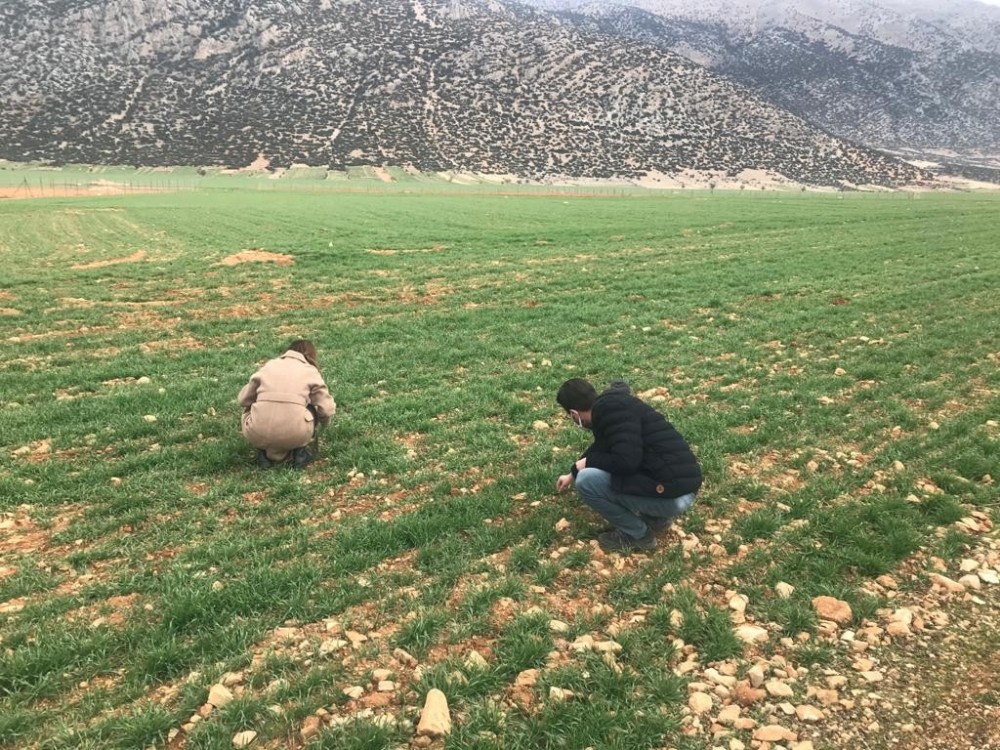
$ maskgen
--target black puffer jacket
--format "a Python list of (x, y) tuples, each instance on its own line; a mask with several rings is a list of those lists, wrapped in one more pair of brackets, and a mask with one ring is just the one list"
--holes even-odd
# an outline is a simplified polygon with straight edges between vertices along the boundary
[(594, 441), (585, 454), (587, 467), (601, 469), (610, 473), (614, 490), (634, 495), (673, 498), (699, 490), (702, 482), (702, 474), (697, 459), (683, 437), (664, 416), (632, 394), (624, 382), (616, 381), (595, 400), (591, 413)]

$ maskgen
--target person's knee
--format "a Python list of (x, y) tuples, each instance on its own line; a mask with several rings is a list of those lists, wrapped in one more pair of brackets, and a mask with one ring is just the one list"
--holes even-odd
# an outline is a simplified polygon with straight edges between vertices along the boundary
[(606, 489), (607, 481), (605, 473), (596, 469), (585, 468), (579, 471), (575, 480), (577, 490), (581, 495), (590, 496), (601, 494), (606, 494)]

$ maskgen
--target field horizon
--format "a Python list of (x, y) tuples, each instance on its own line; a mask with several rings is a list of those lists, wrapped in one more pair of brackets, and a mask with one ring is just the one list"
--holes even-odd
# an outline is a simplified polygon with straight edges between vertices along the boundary
[[(714, 748), (983, 747), (997, 738), (997, 518), (1000, 271), (1000, 196), (988, 194), (739, 193), (523, 195), (266, 191), (241, 189), (0, 201), (0, 313), (4, 354), (0, 375), (0, 746), (32, 748), (468, 748), (637, 750)], [(602, 523), (553, 484), (587, 443), (554, 403), (560, 382), (579, 375), (600, 386), (620, 377), (670, 419), (694, 446), (707, 477), (697, 502), (650, 555), (604, 555), (593, 540)], [(296, 337), (312, 338), (338, 410), (309, 469), (260, 472), (239, 432), (236, 394), (256, 368)], [(436, 687), (448, 696), (453, 728), (443, 739), (415, 733), (426, 695)], [(835, 617), (815, 601), (826, 596), (850, 608)]]

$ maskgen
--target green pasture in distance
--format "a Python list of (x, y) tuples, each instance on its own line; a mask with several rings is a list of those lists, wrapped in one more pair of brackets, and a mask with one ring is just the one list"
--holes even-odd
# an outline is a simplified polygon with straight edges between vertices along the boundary
[[(217, 167), (141, 167), (70, 164), (55, 166), (33, 163), (14, 163), (0, 160), (0, 188), (16, 189), (15, 198), (82, 197), (120, 192), (125, 195), (147, 191), (256, 190), (260, 191), (329, 192), (396, 192), (512, 194), (558, 194), (617, 197), (643, 195), (704, 195), (713, 191), (696, 188), (645, 188), (627, 182), (599, 181), (593, 183), (531, 182), (507, 176), (473, 175), (455, 172), (419, 172), (401, 167), (360, 166), (339, 170), (298, 165), (285, 169), (234, 170)], [(750, 188), (767, 194), (800, 192), (801, 188), (789, 186), (782, 188)], [(0, 192), (0, 200), (12, 196)]]
[[(881, 574), (923, 570), (932, 555), (956, 566), (975, 535), (957, 522), (975, 513), (997, 517), (1000, 302), (1000, 199), (987, 194), (638, 194), (621, 197), (264, 190), (256, 178), (230, 178), (235, 189), (0, 202), (0, 512), (5, 525), (0, 575), (0, 747), (135, 748), (163, 745), (180, 730), (188, 748), (230, 748), (237, 732), (255, 730), (259, 747), (295, 745), (304, 719), (321, 708), (348, 725), (323, 724), (317, 747), (395, 748), (409, 742), (426, 691), (437, 686), (447, 693), (456, 725), (445, 748), (701, 748), (714, 741), (681, 732), (689, 683), (712, 664), (742, 674), (759, 659), (781, 654), (791, 665), (831, 664), (857, 680), (847, 645), (819, 630), (811, 598), (824, 593), (850, 602), (856, 627), (888, 604), (866, 585)], [(553, 402), (559, 383), (579, 375), (601, 386), (619, 376), (664, 411), (697, 449), (707, 480), (694, 508), (651, 554), (612, 560), (589, 543), (602, 523), (552, 486), (588, 442)], [(306, 471), (258, 471), (239, 432), (235, 395), (258, 365), (299, 336), (313, 339), (340, 412), (321, 438), (321, 458)], [(746, 647), (732, 633), (726, 591), (748, 596), (747, 618), (770, 631), (768, 642)], [(190, 725), (213, 683), (228, 680), (237, 699)], [(568, 648), (583, 634), (622, 646), (614, 660)], [(679, 676), (676, 638), (695, 650), (698, 668)], [(391, 670), (391, 698), (376, 698), (372, 669)], [(518, 673), (538, 668), (537, 685), (515, 689)], [(795, 725), (802, 738), (822, 736), (822, 728)], [(773, 591), (779, 581), (795, 587), (788, 600)], [(397, 647), (411, 653), (424, 672), (395, 655)], [(573, 691), (573, 700), (553, 699), (552, 687)], [(366, 692), (356, 701), (342, 691), (357, 684)], [(744, 714), (764, 723), (766, 710), (747, 708)], [(487, 666), (466, 663), (473, 648)]]

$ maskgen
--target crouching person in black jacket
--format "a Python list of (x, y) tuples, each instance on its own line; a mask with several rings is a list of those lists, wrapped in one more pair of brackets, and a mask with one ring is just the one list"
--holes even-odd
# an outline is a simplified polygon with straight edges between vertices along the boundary
[(557, 401), (580, 428), (593, 431), (594, 441), (568, 473), (558, 477), (556, 491), (564, 491), (574, 484), (582, 500), (615, 527), (597, 537), (604, 551), (651, 550), (656, 547), (655, 532), (665, 529), (692, 505), (702, 482), (702, 474), (697, 459), (684, 439), (664, 416), (632, 394), (625, 382), (615, 381), (599, 396), (590, 383), (582, 379), (570, 379), (558, 390)]

